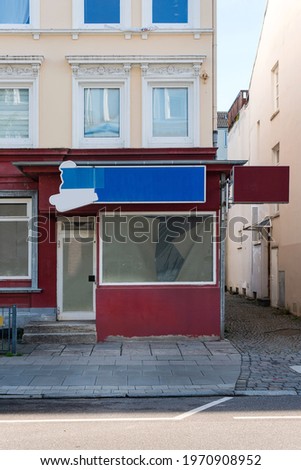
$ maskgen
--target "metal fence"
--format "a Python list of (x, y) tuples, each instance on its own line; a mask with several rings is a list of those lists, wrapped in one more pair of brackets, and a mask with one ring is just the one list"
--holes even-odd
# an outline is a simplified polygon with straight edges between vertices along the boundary
[(15, 305), (11, 306), (0, 306), (0, 353), (9, 353), (16, 354), (17, 338), (17, 310)]

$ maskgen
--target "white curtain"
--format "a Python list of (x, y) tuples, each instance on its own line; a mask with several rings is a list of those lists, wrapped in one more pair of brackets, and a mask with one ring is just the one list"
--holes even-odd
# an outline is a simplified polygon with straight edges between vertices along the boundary
[(30, 20), (30, 8), (29, 6), (30, 0), (0, 0), (0, 24), (29, 24)]
[(0, 89), (0, 138), (29, 138), (29, 89), (7, 88), (9, 89)]
[(153, 88), (153, 137), (184, 137), (188, 135), (188, 88), (174, 88), (170, 87), (168, 88)]

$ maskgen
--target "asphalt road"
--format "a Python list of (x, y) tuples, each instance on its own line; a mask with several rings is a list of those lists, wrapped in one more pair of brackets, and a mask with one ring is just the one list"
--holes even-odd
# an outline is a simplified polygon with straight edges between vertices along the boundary
[(214, 397), (192, 398), (134, 399), (32, 400), (0, 399), (0, 450), (6, 450), (133, 450), (180, 450), (220, 450), (225, 449), (234, 450), (301, 450), (301, 397), (280, 396), (282, 397)]

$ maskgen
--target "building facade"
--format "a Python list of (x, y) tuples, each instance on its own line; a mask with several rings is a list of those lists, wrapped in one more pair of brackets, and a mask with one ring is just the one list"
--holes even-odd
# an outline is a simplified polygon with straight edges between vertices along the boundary
[[(0, 304), (17, 304), (18, 322), (22, 326), (33, 320), (78, 321), (96, 321), (98, 341), (111, 335), (136, 336), (178, 334), (220, 337), (219, 253), (217, 244), (211, 241), (219, 231), (220, 177), (231, 172), (228, 162), (217, 163), (213, 137), (216, 126), (216, 0), (112, 0), (108, 2), (104, 0), (12, 0), (0, 4), (0, 205), (1, 241)], [(162, 182), (172, 179), (171, 169), (203, 166), (206, 171), (205, 200), (162, 200), (155, 195), (147, 201), (140, 196), (145, 189), (139, 177), (129, 179), (126, 190), (136, 188), (136, 198), (120, 202), (115, 194), (101, 204), (86, 198), (86, 182), (79, 176), (74, 177), (81, 188), (81, 199), (64, 210), (50, 203), (65, 183), (59, 169), (70, 165), (89, 168), (103, 168), (102, 179), (108, 168), (120, 168), (120, 188), (125, 177), (124, 169), (146, 167), (167, 168), (165, 176), (160, 172)], [(180, 173), (174, 183), (175, 187), (193, 186)]]
[(229, 137), (229, 158), (243, 158), (249, 161), (250, 165), (268, 165), (277, 166), (288, 165), (290, 169), (290, 203), (286, 205), (268, 204), (245, 206), (233, 206), (229, 214), (229, 218), (238, 222), (229, 234), (228, 253), (227, 286), (230, 290), (268, 301), (274, 306), (287, 309), (295, 314), (301, 314), (300, 283), (300, 262), (301, 250), (299, 206), (299, 188), (300, 160), (298, 154), (300, 135), (298, 131), (298, 122), (300, 95), (299, 79), (301, 71), (297, 56), (296, 45), (300, 36), (299, 25), (301, 14), (301, 7), (298, 1), (290, 0), (284, 4), (281, 0), (268, 1), (260, 42), (251, 80), (248, 100), (243, 100), (240, 94), (229, 112), (232, 116)]

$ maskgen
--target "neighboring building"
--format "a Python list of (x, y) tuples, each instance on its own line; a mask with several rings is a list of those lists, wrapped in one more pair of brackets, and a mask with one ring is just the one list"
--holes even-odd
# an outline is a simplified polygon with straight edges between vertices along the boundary
[(227, 152), (228, 146), (228, 113), (226, 112), (219, 112), (218, 110), (217, 115), (217, 148), (218, 146), (217, 155), (217, 159), (220, 160), (227, 160), (228, 156), (228, 150)]
[[(137, 336), (176, 334), (220, 337), (219, 247), (210, 240), (218, 229), (221, 175), (230, 176), (231, 164), (215, 162), (216, 150), (212, 143), (216, 129), (216, 0), (210, 0), (83, 0), (12, 0), (0, 3), (0, 225), (0, 305), (17, 304), (19, 326), (34, 320), (96, 320), (98, 340), (114, 335)], [(69, 160), (92, 169), (103, 167), (123, 168), (132, 166), (153, 167), (199, 167), (203, 161), (206, 168), (206, 202), (181, 200), (164, 201), (154, 197), (151, 203), (139, 198), (144, 190), (138, 177), (131, 186), (139, 188), (137, 199), (120, 204), (116, 194), (102, 204), (84, 204), (84, 197), (71, 211), (57, 212), (48, 199), (58, 193), (61, 184), (59, 166)], [(75, 176), (82, 188), (87, 189), (87, 180)], [(173, 185), (179, 188), (186, 182), (180, 178)], [(148, 238), (140, 242), (142, 231), (147, 232)], [(181, 214), (181, 229), (174, 230)], [(196, 236), (203, 236), (203, 243), (197, 243)], [(116, 215), (108, 220), (108, 213)]]
[[(300, 86), (301, 68), (297, 45), (301, 39), (300, 25), (301, 13), (301, 5), (299, 0), (269, 0), (267, 6), (263, 27), (252, 75), (249, 92), (249, 101), (241, 102), (237, 109), (238, 99), (229, 111), (231, 128), (229, 135), (229, 159), (241, 158), (249, 160), (249, 165), (288, 165), (290, 169), (290, 201), (289, 205), (270, 204), (247, 206), (233, 206), (229, 213), (230, 221), (236, 220), (235, 231), (229, 226), (227, 285), (229, 289), (251, 297), (270, 300), (271, 305), (287, 309), (296, 314), (301, 314), (301, 294), (300, 290), (301, 268), (301, 219), (299, 215), (300, 209), (300, 161), (299, 150), (301, 143), (301, 134), (299, 130), (299, 112), (301, 100), (301, 90)], [(242, 217), (246, 219), (239, 222), (235, 217)]]

